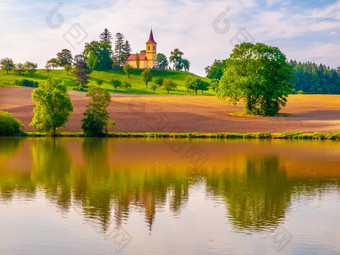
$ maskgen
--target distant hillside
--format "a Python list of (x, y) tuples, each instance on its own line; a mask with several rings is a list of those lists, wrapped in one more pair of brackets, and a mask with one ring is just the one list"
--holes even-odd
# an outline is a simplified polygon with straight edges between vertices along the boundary
[[(96, 80), (102, 80), (102, 87), (109, 90), (111, 92), (133, 94), (154, 94), (154, 93), (150, 87), (151, 81), (148, 85), (148, 90), (145, 86), (143, 79), (140, 74), (141, 74), (143, 70), (134, 70), (132, 76), (131, 74), (129, 80), (123, 71), (124, 70), (116, 69), (118, 70), (100, 71), (93, 71), (90, 75), (90, 84), (96, 84)], [(64, 81), (68, 86), (69, 90), (75, 90), (76, 86), (75, 81), (74, 83), (75, 77), (72, 73), (67, 74), (65, 70), (62, 69), (58, 70), (51, 70), (48, 77), (46, 70), (38, 70), (32, 78), (29, 74), (21, 75), (11, 72), (7, 75), (5, 71), (0, 71), (0, 86), (15, 86), (16, 82), (25, 79), (39, 82), (40, 83), (44, 82), (46, 79), (51, 78), (55, 79), (59, 81)], [(177, 84), (177, 89), (170, 91), (170, 95), (194, 95), (196, 94), (192, 91), (187, 92), (185, 85), (185, 79), (187, 75), (198, 76), (187, 72), (166, 70), (151, 70), (153, 78), (161, 77), (171, 79)], [(132, 89), (125, 90), (125, 88), (119, 88), (115, 92), (113, 85), (111, 83), (112, 79), (118, 79), (122, 81), (128, 80), (132, 85)], [(157, 89), (155, 94), (161, 95), (166, 95), (168, 91), (161, 89)], [(215, 93), (210, 90), (203, 93), (203, 95), (215, 95)], [(201, 95), (200, 91), (197, 95)]]

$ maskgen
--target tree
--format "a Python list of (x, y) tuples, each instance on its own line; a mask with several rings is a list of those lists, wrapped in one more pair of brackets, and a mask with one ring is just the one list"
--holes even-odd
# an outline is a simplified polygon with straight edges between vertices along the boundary
[(82, 128), (85, 136), (90, 137), (102, 136), (106, 130), (109, 125), (114, 125), (114, 121), (108, 122), (109, 114), (106, 108), (110, 105), (111, 99), (110, 95), (107, 90), (104, 90), (97, 86), (92, 86), (87, 95), (90, 99), (90, 101), (84, 114), (84, 118), (82, 120)]
[(136, 61), (137, 69), (141, 68), (140, 67), (140, 58), (138, 53), (136, 53)]
[(185, 79), (185, 86), (188, 92), (190, 90), (188, 89), (192, 89), (191, 88), (190, 84), (191, 80), (195, 77), (191, 75), (187, 75)]
[(24, 65), (25, 64), (19, 63), (15, 65), (15, 71), (20, 75), (26, 71)]
[(182, 64), (184, 71), (188, 72), (190, 67), (190, 61), (186, 59), (182, 59)]
[(146, 87), (146, 89), (148, 84), (151, 80), (152, 82), (152, 74), (150, 70), (151, 69), (148, 69), (144, 70), (141, 74), (142, 78), (143, 77)]
[(124, 64), (130, 55), (131, 53), (131, 47), (129, 43), (130, 42), (126, 40), (124, 44), (122, 46), (121, 64), (122, 63)]
[(210, 79), (216, 79), (220, 80), (223, 74), (226, 64), (226, 60), (215, 60), (213, 64), (210, 66), (205, 67), (206, 77)]
[(154, 83), (152, 85), (151, 83), (151, 88), (154, 92), (155, 94), (156, 89), (159, 87), (158, 84)]
[(100, 87), (102, 85), (103, 81), (104, 80), (96, 80), (96, 84)]
[(130, 78), (130, 74), (132, 74), (133, 70), (132, 66), (128, 64), (124, 66), (123, 70), (128, 77), (129, 78)]
[(49, 75), (49, 74), (51, 66), (50, 64), (46, 63), (45, 67), (47, 75), (48, 77)]
[(12, 59), (8, 58), (3, 58), (5, 59), (1, 59), (0, 62), (1, 69), (7, 72), (7, 75), (9, 71), (13, 70), (13, 69), (15, 66)]
[(47, 64), (48, 64), (54, 69), (58, 67), (59, 66), (59, 62), (58, 62), (57, 58), (53, 58), (49, 60), (48, 59)]
[(132, 87), (131, 83), (128, 81), (124, 81), (123, 83), (126, 90), (127, 90)]
[(209, 87), (209, 83), (205, 81), (204, 82), (201, 78), (195, 77), (197, 78), (192, 78), (189, 82), (189, 88), (195, 91), (195, 92), (197, 96), (197, 91), (200, 90), (201, 90), (203, 95), (203, 91), (206, 91), (207, 91)]
[(164, 54), (160, 53), (158, 53), (156, 57), (156, 65), (159, 69), (163, 69), (163, 70), (167, 68), (169, 64), (167, 58)]
[(60, 67), (64, 67), (66, 65), (72, 65), (73, 58), (70, 50), (66, 49), (63, 49), (61, 52), (57, 53), (57, 62)]
[(187, 59), (183, 59), (182, 56), (185, 54), (182, 52), (177, 48), (173, 50), (175, 51), (171, 51), (170, 58), (169, 57), (170, 63), (173, 63), (173, 69), (180, 71), (184, 69), (185, 70), (189, 70), (190, 64), (190, 63)]
[(115, 38), (115, 55), (117, 56), (118, 60), (118, 65), (120, 66), (122, 62), (121, 59), (122, 61), (122, 54), (124, 42), (124, 38), (123, 34), (119, 33), (116, 33)]
[(25, 70), (31, 75), (32, 78), (34, 74), (35, 73), (37, 68), (37, 64), (27, 61), (24, 65)]
[(86, 60), (87, 64), (90, 69), (101, 70), (107, 70), (112, 69), (113, 63), (112, 59), (111, 58), (112, 51), (111, 44), (108, 42), (103, 42), (93, 41), (90, 43), (86, 43), (85, 45), (85, 49), (83, 53), (84, 59)]
[(101, 36), (99, 37), (101, 42), (109, 42), (111, 45), (112, 35), (111, 33), (106, 27), (103, 32), (99, 35)]
[(285, 56), (277, 47), (273, 47), (260, 43), (253, 44), (251, 43), (244, 43), (235, 46), (231, 55), (226, 61), (226, 67), (223, 75), (220, 81), (217, 91), (217, 96), (222, 99), (228, 99), (229, 103), (237, 103), (242, 99), (245, 103), (245, 109), (248, 113), (266, 116), (272, 116), (278, 113), (281, 107), (286, 105), (288, 95), (291, 91), (292, 87), (292, 66), (287, 61)]
[(34, 116), (30, 125), (31, 126), (40, 132), (52, 132), (52, 135), (55, 135), (58, 128), (63, 127), (66, 122), (73, 111), (73, 108), (70, 97), (67, 92), (67, 86), (63, 82), (59, 83), (53, 79), (49, 79), (43, 84), (39, 84), (39, 87), (32, 91), (32, 99), (36, 104), (34, 111)]
[(115, 89), (116, 91), (117, 89), (117, 88), (122, 86), (122, 82), (119, 80), (112, 79), (112, 81), (111, 81)]
[(217, 91), (219, 84), (219, 80), (217, 79), (212, 79), (211, 82), (210, 87), (215, 93)]
[(88, 74), (89, 74), (92, 72), (87, 65), (87, 64), (82, 57), (82, 55), (77, 55), (77, 60), (75, 64), (74, 69), (72, 73), (75, 74), (76, 78), (76, 83), (79, 87), (80, 90), (83, 90), (84, 86), (85, 88), (89, 82), (88, 80), (89, 78)]
[(164, 79), (162, 87), (163, 89), (167, 90), (168, 93), (168, 95), (170, 91), (178, 87), (177, 86), (171, 79)]
[(8, 112), (0, 110), (0, 136), (16, 136), (24, 134), (24, 126), (18, 119), (14, 118), (12, 114)]
[(68, 64), (64, 65), (64, 68), (68, 75), (69, 71), (73, 70), (72, 69), (72, 66)]
[(163, 83), (163, 78), (162, 77), (158, 77), (154, 79), (154, 82), (159, 86), (157, 87), (161, 87)]

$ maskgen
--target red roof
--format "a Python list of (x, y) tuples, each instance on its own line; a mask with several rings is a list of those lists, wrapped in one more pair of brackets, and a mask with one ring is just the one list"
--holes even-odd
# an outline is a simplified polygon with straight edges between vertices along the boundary
[[(135, 61), (136, 59), (136, 54), (132, 54), (128, 57), (127, 61)], [(137, 54), (139, 55), (139, 59), (142, 60), (147, 60), (146, 54), (144, 53), (139, 53), (141, 54)]]
[(148, 42), (146, 44), (152, 43), (157, 44), (154, 39), (152, 29), (151, 30)]

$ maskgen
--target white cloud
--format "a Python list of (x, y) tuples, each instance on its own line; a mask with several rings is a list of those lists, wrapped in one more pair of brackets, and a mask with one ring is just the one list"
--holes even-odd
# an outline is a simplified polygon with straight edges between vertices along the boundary
[[(320, 33), (319, 42), (310, 42), (310, 47), (301, 46), (298, 42), (292, 47), (287, 48), (293, 57), (299, 60), (308, 56), (308, 49), (312, 59), (321, 59), (325, 64), (336, 65), (335, 52), (340, 52), (336, 42), (337, 36), (336, 31), (340, 31), (340, 1), (322, 8), (312, 9), (304, 8), (298, 12), (289, 8), (290, 1), (280, 0), (268, 0), (264, 5), (255, 0), (229, 1), (218, 0), (208, 1), (189, 0), (165, 1), (156, 0), (142, 1), (133, 0), (99, 1), (66, 2), (60, 9), (65, 21), (61, 28), (53, 30), (46, 25), (45, 20), (47, 13), (56, 6), (57, 2), (7, 0), (2, 0), (0, 7), (0, 29), (2, 36), (0, 43), (0, 57), (12, 57), (16, 62), (28, 60), (38, 62), (40, 67), (44, 66), (45, 62), (63, 48), (70, 48), (75, 55), (81, 52), (83, 44), (74, 49), (64, 40), (63, 36), (73, 23), (79, 23), (89, 36), (85, 41), (97, 40), (100, 33), (106, 27), (113, 33), (122, 32), (130, 42), (134, 52), (144, 49), (148, 36), (150, 27), (153, 26), (155, 39), (158, 43), (158, 50), (169, 56), (170, 51), (178, 47), (185, 53), (185, 57), (191, 61), (191, 71), (204, 75), (204, 67), (212, 63), (215, 58), (227, 58), (233, 47), (229, 40), (242, 28), (246, 28), (255, 39), (262, 42), (284, 39), (293, 41), (313, 33)], [(223, 12), (230, 23), (230, 32), (219, 34), (214, 31), (212, 23), (215, 18)], [(227, 7), (230, 12), (224, 12)]]

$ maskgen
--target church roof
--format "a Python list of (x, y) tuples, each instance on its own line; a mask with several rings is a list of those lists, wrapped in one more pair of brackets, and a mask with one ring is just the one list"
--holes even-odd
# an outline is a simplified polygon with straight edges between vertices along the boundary
[[(135, 61), (136, 59), (136, 54), (132, 54), (128, 57), (127, 61)], [(147, 60), (146, 54), (144, 53), (139, 53), (141, 54), (137, 54), (139, 55), (139, 59), (142, 60)]]
[(154, 39), (152, 29), (151, 30), (148, 42), (146, 44), (152, 43), (157, 44)]

